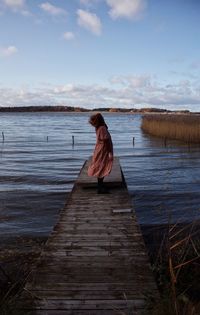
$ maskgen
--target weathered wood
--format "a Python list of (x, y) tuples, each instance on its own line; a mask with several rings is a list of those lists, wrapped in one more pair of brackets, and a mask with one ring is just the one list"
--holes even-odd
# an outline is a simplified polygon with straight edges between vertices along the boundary
[(41, 308), (46, 308), (49, 310), (58, 310), (56, 309), (63, 310), (96, 310), (100, 309), (113, 310), (116, 308), (120, 309), (124, 309), (125, 306), (131, 308), (135, 306), (141, 308), (144, 304), (145, 301), (144, 298), (131, 300), (125, 300), (125, 297), (124, 299), (116, 300), (118, 299), (110, 300), (102, 300), (104, 299), (96, 300), (80, 300), (72, 299), (74, 300), (56, 299), (57, 300), (48, 299), (48, 309), (47, 306), (46, 300), (42, 299), (35, 299), (35, 308), (41, 310)]
[[(142, 288), (134, 286), (134, 288), (132, 282), (117, 282), (111, 283), (113, 282), (105, 283), (107, 282), (95, 283), (69, 283), (69, 284), (65, 282), (61, 283), (57, 283), (52, 287), (48, 282), (44, 284), (42, 281), (41, 283), (34, 286), (34, 288), (29, 282), (26, 286), (26, 288), (31, 289), (31, 293), (38, 294), (34, 292), (45, 291), (54, 291), (58, 292), (63, 291), (73, 291), (71, 292), (77, 291), (81, 292), (83, 295), (85, 292), (102, 291), (117, 292), (123, 292), (128, 291), (129, 293), (134, 292), (142, 292), (144, 293), (149, 290), (147, 289), (145, 292)], [(27, 294), (29, 293), (28, 291)], [(59, 298), (59, 293), (58, 296)]]
[[(119, 163), (119, 159), (116, 157), (115, 156), (111, 174), (110, 172), (109, 176), (105, 177), (105, 183), (108, 184), (113, 187), (114, 186), (118, 186), (122, 185), (122, 178), (121, 169)], [(78, 185), (82, 185), (82, 187), (95, 187), (97, 183), (97, 179), (94, 177), (89, 177), (87, 174), (87, 170), (91, 160), (88, 160), (85, 165), (85, 167), (83, 167), (81, 172), (76, 182)]]
[[(60, 299), (71, 300), (73, 299), (78, 300), (97, 300), (100, 295), (103, 300), (124, 299), (125, 296), (129, 299), (137, 298), (138, 294), (138, 290), (133, 291), (130, 287), (121, 292), (118, 290), (114, 291), (114, 290), (111, 292), (107, 290), (92, 290), (94, 291), (89, 290), (85, 291), (73, 290), (69, 287), (68, 290), (60, 290), (59, 293), (59, 297), (58, 295), (58, 291), (56, 290), (47, 290), (43, 291), (37, 290), (35, 296), (37, 298), (41, 299), (45, 299), (47, 298), (51, 300), (56, 300)], [(141, 295), (142, 297), (142, 293), (141, 291)], [(145, 297), (144, 295), (143, 298)]]
[(130, 315), (139, 314), (137, 313), (133, 313), (133, 311), (127, 310), (125, 311), (127, 312), (123, 312), (120, 310), (115, 309), (113, 310), (109, 310), (109, 312), (108, 314), (108, 310), (102, 310), (102, 309), (100, 310), (60, 310), (48, 310), (44, 312), (44, 310), (30, 311), (26, 312), (26, 315)]
[(105, 195), (97, 194), (96, 189), (96, 179), (87, 177), (87, 162), (83, 167), (71, 193), (67, 203), (61, 212), (60, 217), (44, 247), (37, 265), (30, 276), (22, 296), (22, 304), (21, 308), (31, 315), (85, 315), (144, 314), (146, 295), (159, 295), (154, 281), (143, 240), (126, 186), (123, 181), (119, 160), (115, 159), (113, 171), (107, 179), (107, 183), (110, 187), (110, 193)]

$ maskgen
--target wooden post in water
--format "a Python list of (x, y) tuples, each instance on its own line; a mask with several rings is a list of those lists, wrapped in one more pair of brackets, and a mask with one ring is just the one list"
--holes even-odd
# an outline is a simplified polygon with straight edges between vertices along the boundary
[(72, 145), (73, 147), (75, 142), (74, 141), (74, 135), (72, 135)]
[(47, 143), (48, 141), (48, 135), (47, 137)]
[(135, 137), (133, 137), (132, 141), (133, 143), (133, 147), (135, 143)]
[(3, 143), (5, 139), (4, 135), (4, 132), (2, 130), (2, 135)]

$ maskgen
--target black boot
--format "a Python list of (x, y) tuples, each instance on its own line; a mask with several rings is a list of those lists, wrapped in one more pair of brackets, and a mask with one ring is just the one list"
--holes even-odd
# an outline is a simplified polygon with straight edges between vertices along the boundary
[(109, 192), (107, 188), (105, 187), (103, 182), (104, 178), (105, 177), (101, 178), (98, 178), (98, 192), (97, 190), (98, 194), (108, 194)]

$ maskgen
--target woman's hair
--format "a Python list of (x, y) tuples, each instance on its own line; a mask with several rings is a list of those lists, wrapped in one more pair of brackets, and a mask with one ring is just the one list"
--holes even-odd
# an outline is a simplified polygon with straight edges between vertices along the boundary
[(105, 126), (107, 129), (107, 126), (102, 115), (100, 114), (102, 113), (98, 113), (93, 115), (92, 115), (89, 120), (89, 123), (96, 128), (99, 128), (101, 126)]

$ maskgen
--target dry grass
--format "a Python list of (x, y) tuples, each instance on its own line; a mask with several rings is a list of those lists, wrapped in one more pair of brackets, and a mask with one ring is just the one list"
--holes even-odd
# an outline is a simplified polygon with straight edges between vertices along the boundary
[(31, 272), (39, 257), (44, 239), (36, 239), (20, 239), (17, 243), (16, 248), (10, 245), (6, 250), (6, 244), (4, 249), (0, 250), (0, 315), (28, 315), (28, 311), (17, 310), (17, 306), (20, 300), (21, 293), (24, 292), (24, 286), (30, 273)]
[(199, 282), (200, 270), (200, 249), (199, 234), (200, 236), (199, 222), (195, 221), (190, 224), (184, 226), (174, 225), (169, 227), (168, 233), (166, 233), (164, 242), (162, 243), (157, 260), (154, 265), (157, 276), (158, 284), (161, 291), (161, 299), (153, 307), (151, 315), (200, 315), (200, 286)]
[[(0, 295), (0, 315), (28, 315), (27, 310), (17, 310), (17, 306), (20, 300), (20, 297), (24, 289), (24, 286), (33, 264), (34, 264), (38, 256), (34, 254), (29, 253), (29, 254), (18, 255), (14, 254), (13, 256), (16, 260), (14, 263), (13, 261), (9, 267), (5, 269), (1, 267), (1, 275), (4, 274), (4, 279), (0, 279), (1, 286)], [(11, 259), (11, 254), (10, 257)]]
[(154, 136), (162, 137), (166, 139), (171, 139), (183, 141), (189, 143), (200, 143), (200, 115), (189, 114), (185, 115), (171, 114), (152, 114), (148, 115), (144, 115), (142, 119), (142, 123), (141, 127), (144, 132), (150, 134)]

